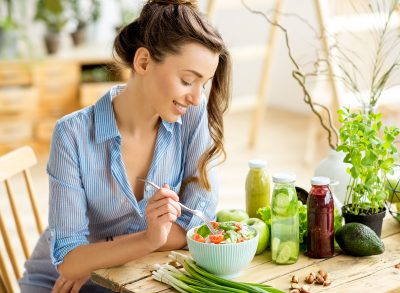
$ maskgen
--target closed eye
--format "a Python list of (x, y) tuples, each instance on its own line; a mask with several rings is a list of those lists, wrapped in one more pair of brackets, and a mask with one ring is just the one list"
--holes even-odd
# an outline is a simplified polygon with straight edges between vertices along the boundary
[(193, 84), (185, 81), (186, 80), (181, 79), (182, 84), (185, 86), (190, 86)]

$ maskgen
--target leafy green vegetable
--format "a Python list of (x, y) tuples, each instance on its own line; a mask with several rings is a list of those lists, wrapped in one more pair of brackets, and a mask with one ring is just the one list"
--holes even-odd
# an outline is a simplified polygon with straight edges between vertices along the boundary
[(299, 219), (299, 240), (300, 250), (305, 251), (307, 248), (307, 205), (304, 204), (300, 201), (298, 201)]
[(211, 234), (211, 232), (209, 228), (208, 229), (207, 225), (204, 225), (200, 226), (197, 230), (197, 234), (201, 235), (204, 239), (205, 238), (209, 235)]
[(227, 231), (232, 230), (234, 231), (238, 228), (233, 224), (236, 222), (231, 221), (229, 222), (218, 222), (219, 226), (218, 224), (218, 229), (223, 229), (221, 230)]
[(155, 271), (152, 271), (152, 277), (156, 280), (167, 284), (173, 287), (179, 292), (201, 293), (205, 292), (216, 293), (226, 293), (230, 292), (239, 293), (284, 293), (284, 291), (274, 288), (269, 285), (265, 284), (242, 282), (237, 282), (219, 277), (205, 270), (197, 265), (192, 258), (177, 252), (172, 251), (169, 257), (183, 266), (184, 270), (180, 270), (168, 264), (156, 265)]

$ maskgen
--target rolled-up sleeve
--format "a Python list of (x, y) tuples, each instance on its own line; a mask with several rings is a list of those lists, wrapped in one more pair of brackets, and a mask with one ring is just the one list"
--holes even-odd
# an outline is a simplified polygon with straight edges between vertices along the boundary
[[(197, 165), (199, 159), (211, 144), (211, 138), (208, 126), (208, 118), (206, 108), (206, 99), (204, 98), (199, 106), (199, 110), (190, 119), (191, 127), (193, 130), (189, 138), (188, 148), (186, 153), (186, 157), (184, 161), (184, 171), (183, 180), (193, 176), (198, 176)], [(180, 197), (180, 201), (190, 208), (203, 211), (210, 219), (215, 219), (216, 215), (216, 209), (218, 201), (218, 186), (216, 168), (213, 164), (213, 162), (209, 162), (208, 169), (208, 176), (211, 186), (211, 190), (208, 191), (200, 186), (198, 182), (189, 183)], [(186, 231), (202, 223), (201, 219), (189, 213), (183, 211), (181, 216), (177, 219), (176, 223), (186, 230)]]
[(89, 232), (88, 228), (87, 205), (85, 193), (80, 174), (78, 149), (76, 141), (74, 137), (72, 128), (62, 122), (58, 122), (54, 131), (51, 146), (49, 161), (47, 167), (47, 171), (49, 178), (49, 214), (50, 246), (52, 263), (56, 266), (63, 262), (65, 255), (77, 247), (89, 243), (87, 239)]

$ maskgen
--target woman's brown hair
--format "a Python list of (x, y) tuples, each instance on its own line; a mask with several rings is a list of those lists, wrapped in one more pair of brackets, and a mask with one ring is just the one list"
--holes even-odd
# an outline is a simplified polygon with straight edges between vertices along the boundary
[(117, 60), (128, 68), (132, 67), (133, 59), (138, 48), (143, 47), (148, 49), (153, 59), (157, 62), (162, 62), (166, 55), (179, 53), (182, 45), (193, 42), (203, 45), (219, 55), (219, 62), (212, 82), (207, 106), (209, 131), (212, 139), (212, 144), (201, 156), (197, 165), (198, 177), (187, 178), (181, 188), (181, 193), (187, 184), (197, 180), (201, 186), (210, 191), (211, 186), (207, 174), (207, 167), (210, 161), (221, 155), (223, 162), (226, 157), (223, 142), (224, 137), (223, 120), (223, 114), (227, 109), (229, 104), (231, 91), (231, 62), (229, 53), (219, 33), (197, 9), (197, 1), (173, 0), (149, 0), (144, 6), (139, 17), (120, 31), (114, 42), (114, 55)]

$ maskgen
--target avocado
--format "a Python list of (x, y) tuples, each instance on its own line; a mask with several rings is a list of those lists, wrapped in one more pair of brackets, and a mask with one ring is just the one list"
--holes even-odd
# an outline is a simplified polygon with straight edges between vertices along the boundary
[(354, 256), (368, 256), (373, 255), (380, 254), (384, 252), (384, 244), (381, 240), (373, 230), (367, 226), (359, 223), (349, 223), (340, 228), (339, 228), (335, 234), (335, 238), (338, 244), (343, 251), (347, 254)]

